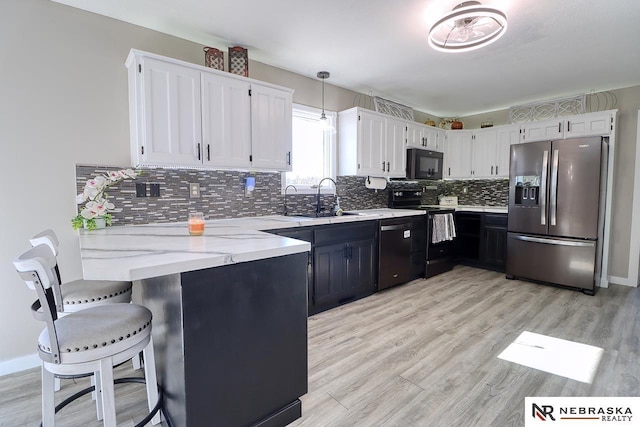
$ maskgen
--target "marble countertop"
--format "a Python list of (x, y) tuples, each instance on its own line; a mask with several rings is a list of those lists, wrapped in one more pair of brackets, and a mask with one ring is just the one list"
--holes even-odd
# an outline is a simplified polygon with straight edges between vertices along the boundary
[(453, 205), (449, 206), (439, 205), (429, 205), (425, 207), (441, 208), (445, 207), (447, 208), (454, 209), (457, 211), (470, 211), (475, 212), (498, 213), (504, 213), (504, 214), (508, 213), (508, 206), (485, 206), (463, 205)]
[(204, 236), (189, 236), (186, 222), (127, 226), (116, 226), (94, 231), (79, 230), (83, 278), (93, 280), (136, 280), (286, 255), (309, 251), (310, 243), (268, 233), (263, 231), (277, 229), (380, 219), (425, 214), (421, 210), (375, 209), (374, 210), (350, 211), (351, 215), (317, 218), (294, 216), (269, 216), (213, 220), (206, 221)]

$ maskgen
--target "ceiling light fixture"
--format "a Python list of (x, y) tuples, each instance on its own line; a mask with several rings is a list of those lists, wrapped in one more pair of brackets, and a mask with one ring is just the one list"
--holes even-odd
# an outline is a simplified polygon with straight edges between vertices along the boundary
[(474, 50), (492, 43), (500, 38), (505, 32), (507, 28), (507, 19), (505, 13), (493, 7), (483, 6), (479, 1), (466, 1), (458, 5), (449, 13), (435, 23), (430, 30), (428, 39), (430, 46), (436, 50), (444, 52), (464, 52)]
[(325, 92), (325, 80), (330, 77), (330, 73), (327, 71), (321, 71), (317, 73), (317, 78), (322, 79), (322, 111), (320, 119), (320, 125), (324, 131), (335, 131), (335, 128), (331, 125), (330, 120), (326, 117), (324, 108)]

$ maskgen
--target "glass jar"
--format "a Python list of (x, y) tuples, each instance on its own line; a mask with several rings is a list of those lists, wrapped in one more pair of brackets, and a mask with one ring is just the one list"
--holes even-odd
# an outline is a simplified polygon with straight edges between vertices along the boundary
[(190, 212), (188, 219), (188, 227), (190, 235), (199, 236), (204, 234), (205, 224), (203, 213), (199, 212)]

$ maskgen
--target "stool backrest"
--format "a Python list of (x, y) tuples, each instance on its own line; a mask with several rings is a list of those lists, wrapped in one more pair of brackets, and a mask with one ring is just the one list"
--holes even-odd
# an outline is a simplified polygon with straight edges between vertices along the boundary
[[(50, 248), (55, 260), (55, 264), (54, 268), (58, 283), (61, 286), (62, 282), (61, 276), (57, 262), (59, 240), (55, 232), (49, 228), (31, 237), (30, 242), (33, 248), (42, 244), (46, 245)], [(56, 306), (57, 311), (62, 312), (64, 311), (64, 304), (60, 287), (56, 285), (53, 289)]]
[(17, 271), (30, 289), (35, 290), (38, 298), (31, 306), (32, 314), (37, 320), (41, 320), (45, 322), (48, 330), (51, 349), (51, 353), (46, 353), (39, 350), (42, 359), (54, 363), (59, 363), (60, 359), (59, 354), (59, 348), (55, 325), (57, 318), (57, 313), (54, 296), (54, 289), (59, 287), (59, 283), (54, 269), (55, 263), (55, 257), (49, 246), (45, 244), (41, 244), (28, 250), (16, 258), (13, 263)]

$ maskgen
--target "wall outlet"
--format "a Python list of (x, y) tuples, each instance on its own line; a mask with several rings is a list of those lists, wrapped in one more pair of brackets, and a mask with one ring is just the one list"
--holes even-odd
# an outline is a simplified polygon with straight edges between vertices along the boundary
[(147, 187), (146, 183), (136, 183), (136, 197), (146, 197), (146, 191)]
[(189, 190), (190, 198), (199, 198), (200, 196), (200, 187), (199, 183), (189, 183)]
[(160, 184), (158, 183), (151, 183), (150, 186), (150, 197), (160, 197)]

